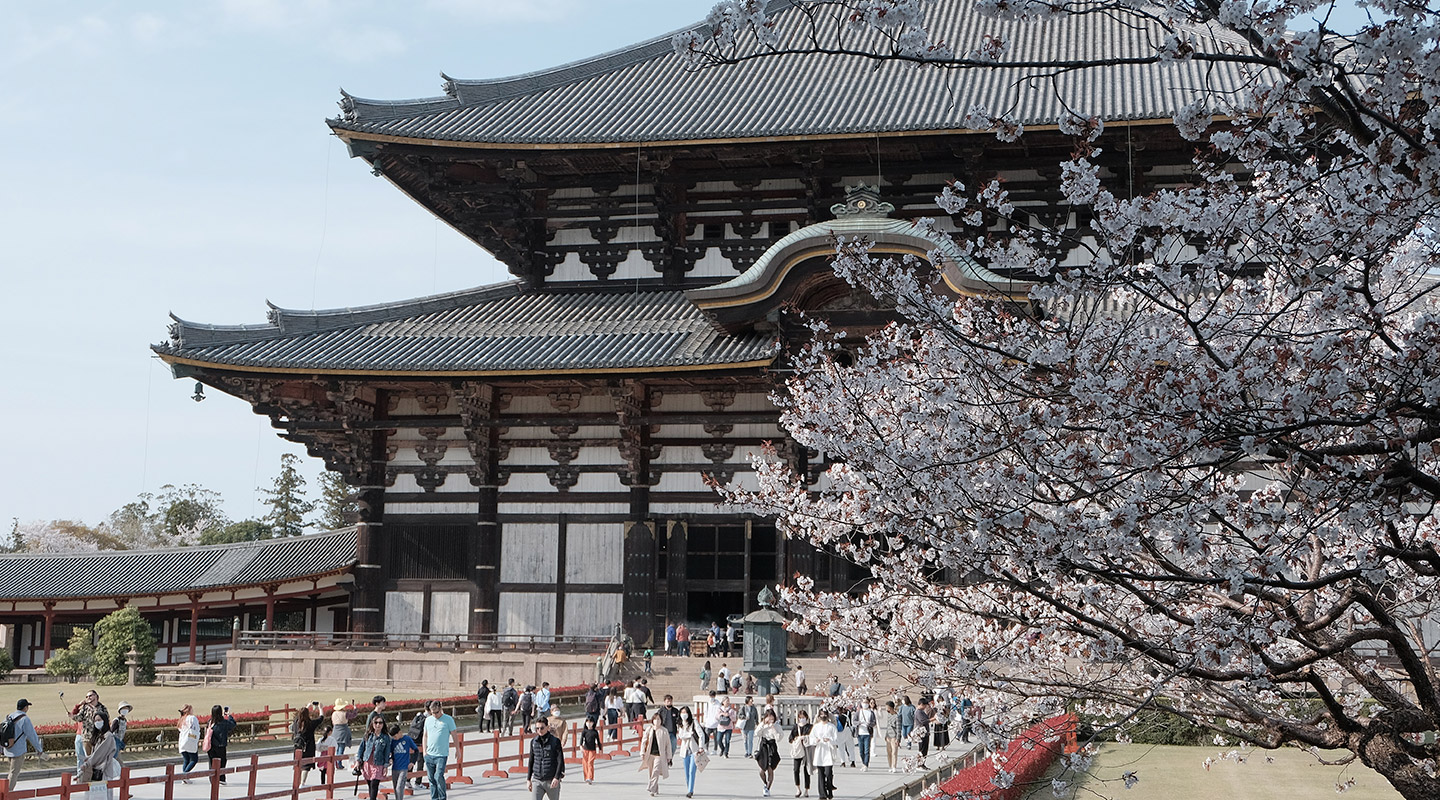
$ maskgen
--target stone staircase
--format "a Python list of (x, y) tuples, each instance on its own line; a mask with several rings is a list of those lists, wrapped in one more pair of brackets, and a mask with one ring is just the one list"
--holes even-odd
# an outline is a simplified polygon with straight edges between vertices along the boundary
[[(657, 656), (652, 661), (652, 675), (646, 679), (657, 704), (666, 693), (672, 695), (677, 703), (682, 705), (690, 698), (702, 692), (698, 674), (706, 659), (701, 657)], [(797, 666), (804, 668), (810, 693), (820, 692), (826, 686), (830, 675), (837, 675), (841, 683), (848, 688), (854, 683), (849, 662), (831, 661), (823, 655), (790, 656), (788, 663), (790, 670), (783, 678), (781, 694), (792, 694), (794, 690), (794, 671)], [(896, 691), (909, 694), (913, 699), (919, 696), (918, 688), (900, 668), (882, 668), (871, 675), (869, 694), (882, 701)], [(734, 672), (743, 661), (739, 656), (730, 658), (711, 658), (712, 672), (717, 671), (723, 662)], [(642, 676), (643, 660), (636, 660), (633, 667), (625, 672), (623, 679), (628, 680)], [(715, 688), (713, 675), (710, 688)]]

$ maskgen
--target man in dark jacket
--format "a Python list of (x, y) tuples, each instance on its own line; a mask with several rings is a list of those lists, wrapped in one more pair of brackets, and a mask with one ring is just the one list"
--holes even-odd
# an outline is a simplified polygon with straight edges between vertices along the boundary
[(516, 689), (514, 679), (510, 678), (501, 696), (503, 709), (504, 731), (504, 735), (508, 736), (513, 733), (514, 725), (514, 714), (519, 702), (519, 693)]
[(598, 721), (600, 715), (603, 708), (605, 694), (605, 690), (597, 685), (592, 683), (587, 692), (584, 699), (584, 706), (587, 719)]
[(533, 800), (539, 800), (543, 797), (552, 800), (559, 800), (561, 780), (564, 776), (564, 756), (560, 740), (550, 733), (548, 721), (541, 717), (535, 724), (537, 734), (531, 741), (527, 777), (527, 791), (532, 793)]

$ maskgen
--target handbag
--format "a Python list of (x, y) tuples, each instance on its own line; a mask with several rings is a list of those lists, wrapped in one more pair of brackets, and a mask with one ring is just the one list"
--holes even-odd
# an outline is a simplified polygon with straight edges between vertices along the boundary
[(710, 757), (707, 751), (703, 748), (697, 752), (695, 758), (697, 771), (703, 772), (710, 761)]
[(208, 753), (210, 751), (212, 744), (212, 738), (214, 726), (212, 722), (212, 724), (207, 725), (205, 735), (202, 744), (202, 749)]
[(103, 770), (97, 767), (91, 769), (90, 778), (90, 782), (100, 782), (105, 780)]

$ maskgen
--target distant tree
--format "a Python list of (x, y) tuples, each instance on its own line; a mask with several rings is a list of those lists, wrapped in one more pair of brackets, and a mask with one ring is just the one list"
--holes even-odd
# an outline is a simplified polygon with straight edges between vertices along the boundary
[(24, 550), (24, 538), (20, 529), (20, 525), (18, 517), (12, 518), (12, 529), (10, 533), (10, 543), (8, 549), (9, 552), (20, 552)]
[(320, 503), (320, 516), (317, 523), (320, 528), (326, 530), (334, 530), (353, 524), (354, 516), (358, 511), (358, 506), (354, 499), (352, 488), (348, 486), (341, 474), (331, 471), (323, 472), (319, 481), (321, 494)]
[(304, 497), (305, 480), (298, 470), (299, 457), (288, 453), (281, 456), (280, 471), (272, 483), (272, 489), (259, 489), (266, 497), (265, 503), (271, 509), (263, 521), (270, 525), (276, 536), (299, 536), (307, 524), (306, 517), (315, 510), (315, 504)]
[(257, 520), (245, 520), (229, 524), (222, 528), (208, 530), (200, 535), (198, 543), (202, 545), (227, 544), (268, 539), (274, 537), (274, 530), (267, 524)]
[(154, 530), (159, 518), (152, 505), (156, 498), (151, 493), (142, 493), (133, 501), (112, 512), (107, 522), (108, 526), (119, 540), (125, 543), (123, 549), (145, 548), (152, 541)]
[(157, 501), (157, 517), (151, 538), (159, 546), (170, 546), (196, 544), (205, 533), (222, 529), (230, 523), (222, 509), (222, 498), (219, 493), (195, 484), (188, 484), (178, 487), (166, 484), (162, 489)]
[(139, 654), (139, 668), (137, 678), (139, 683), (148, 684), (154, 682), (155, 672), (154, 664), (156, 649), (156, 642), (150, 625), (134, 607), (125, 607), (109, 614), (97, 623), (98, 643), (94, 649), (92, 674), (97, 685), (118, 685), (126, 683), (129, 674), (125, 656), (133, 647)]
[(8, 675), (14, 670), (15, 666), (13, 659), (8, 649), (0, 649), (0, 679)]
[(96, 653), (91, 630), (86, 627), (73, 630), (67, 647), (52, 652), (44, 667), (46, 674), (65, 678), (72, 683), (77, 682), (79, 678), (92, 672)]
[(18, 524), (12, 534), (22, 545), (25, 552), (79, 552), (105, 550), (125, 549), (125, 543), (115, 536), (113, 529), (106, 525), (92, 527), (78, 522), (67, 520), (37, 521)]

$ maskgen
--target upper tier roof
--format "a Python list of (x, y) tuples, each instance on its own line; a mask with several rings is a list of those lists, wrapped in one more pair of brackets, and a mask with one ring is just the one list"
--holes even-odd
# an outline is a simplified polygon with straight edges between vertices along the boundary
[(0, 555), (0, 599), (47, 599), (150, 596), (224, 587), (251, 586), (322, 575), (343, 570), (355, 564), (357, 535), (353, 527), (329, 533), (222, 545), (181, 547), (162, 550)]
[(361, 308), (320, 311), (290, 311), (271, 307), (269, 324), (238, 326), (203, 325), (175, 319), (170, 342), (153, 347), (166, 361), (258, 371), (304, 371), (460, 375), (523, 372), (599, 372), (641, 369), (679, 369), (743, 365), (769, 361), (778, 352), (774, 340), (758, 335), (731, 336), (717, 331), (699, 309), (679, 291), (607, 292), (525, 292), (517, 281), (461, 292)]
[[(1029, 82), (1024, 77), (1054, 70), (1030, 68), (939, 69), (844, 56), (791, 54), (706, 69), (691, 69), (673, 53), (670, 34), (604, 55), (539, 72), (495, 80), (444, 80), (445, 97), (405, 101), (375, 101), (343, 94), (343, 117), (329, 124), (347, 138), (389, 138), (488, 145), (648, 143), (811, 135), (873, 134), (882, 132), (966, 130), (965, 117), (976, 104), (998, 114), (1009, 110), (1022, 125), (1052, 125), (1068, 110), (1109, 120), (1168, 120), (1199, 91), (1225, 92), (1248, 83), (1244, 68), (1232, 63), (1194, 62), (1114, 66), (1073, 71)], [(1047, 62), (1153, 56), (1166, 35), (1158, 25), (1101, 13), (1042, 22), (1003, 22), (975, 13), (973, 0), (936, 0), (928, 11), (932, 35), (961, 55), (980, 47), (986, 34), (1001, 35), (1010, 47), (1000, 62)], [(783, 44), (800, 42), (802, 15), (786, 0), (772, 0), (769, 6)], [(1242, 50), (1243, 44), (1227, 31), (1195, 30), (1196, 45), (1201, 51)], [(740, 50), (749, 53), (760, 47), (749, 36)]]

